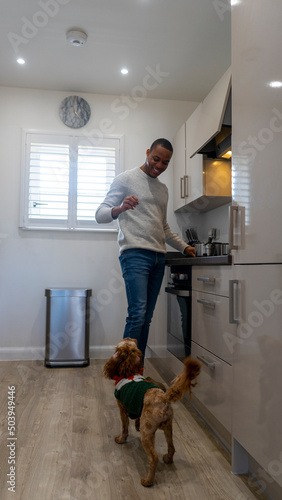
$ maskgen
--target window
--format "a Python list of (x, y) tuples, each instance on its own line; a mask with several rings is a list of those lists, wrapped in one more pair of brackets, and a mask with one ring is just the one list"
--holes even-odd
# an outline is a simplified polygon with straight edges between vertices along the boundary
[(21, 227), (27, 229), (64, 229), (71, 230), (86, 229), (90, 230), (99, 229), (116, 229), (116, 221), (104, 225), (98, 224), (95, 220), (95, 211), (103, 200), (115, 176), (120, 172), (121, 156), (121, 137), (106, 137), (98, 139), (85, 136), (59, 135), (32, 133), (26, 132), (24, 136), (24, 176), (22, 190), (21, 219)]

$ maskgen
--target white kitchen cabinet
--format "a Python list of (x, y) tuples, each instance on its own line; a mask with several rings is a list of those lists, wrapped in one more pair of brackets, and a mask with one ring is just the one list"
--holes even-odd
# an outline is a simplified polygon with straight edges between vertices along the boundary
[(198, 129), (202, 108), (202, 103), (200, 103), (192, 114), (188, 119), (185, 124), (186, 130), (185, 140), (186, 156), (186, 164), (185, 168), (186, 182), (187, 189), (186, 190), (187, 197), (186, 198), (186, 205), (195, 199), (199, 197), (199, 192), (202, 192), (203, 176), (203, 155), (195, 155), (192, 159), (191, 157), (194, 151), (194, 144), (196, 140), (196, 130)]
[(174, 150), (173, 155), (173, 179), (174, 177), (173, 186), (173, 206), (175, 211), (183, 207), (187, 202), (187, 188), (186, 165), (186, 154), (185, 149), (186, 127), (184, 123), (175, 136), (173, 142), (173, 146)]
[(201, 372), (197, 380), (197, 385), (193, 390), (193, 394), (204, 406), (224, 427), (229, 432), (231, 432), (231, 413), (232, 391), (232, 367), (221, 359), (217, 357), (197, 344), (192, 341), (192, 349), (191, 353), (192, 357), (202, 360), (202, 367)]
[(183, 126), (179, 130), (174, 139), (174, 198), (173, 203), (175, 211), (180, 210), (203, 212), (210, 210), (227, 203), (231, 202), (231, 161), (205, 159), (202, 154), (194, 154), (199, 150), (220, 131), (230, 91), (231, 79), (231, 72), (230, 67), (203, 102), (199, 104)]
[[(186, 176), (187, 192), (186, 205), (188, 205), (195, 200), (202, 196), (203, 192), (203, 155), (196, 155), (192, 158), (190, 158), (187, 153), (186, 158)], [(194, 208), (197, 210), (197, 206)], [(186, 208), (189, 209), (189, 207)]]
[(194, 119), (195, 127), (188, 139), (190, 141), (189, 152), (190, 157), (194, 155), (199, 151), (221, 130), (223, 119), (229, 96), (231, 87), (231, 66), (228, 69), (203, 101), (200, 109), (198, 112), (197, 120)]
[[(231, 432), (232, 372), (233, 352), (228, 341), (236, 335), (236, 325), (229, 322), (229, 283), (233, 275), (231, 266), (193, 266), (192, 271), (192, 356), (196, 356), (202, 363), (202, 375), (199, 381), (199, 385), (195, 387), (194, 395), (225, 428), (229, 432)], [(197, 407), (197, 401), (193, 402)]]
[[(238, 311), (234, 316), (240, 319), (234, 336), (228, 337), (229, 349), (233, 351), (233, 365), (234, 377), (232, 418), (233, 424), (233, 437), (255, 461), (269, 473), (278, 484), (282, 487), (282, 394), (281, 390), (282, 366), (282, 265), (264, 265), (258, 266), (236, 265), (234, 270), (237, 281), (234, 285), (235, 304)], [(233, 456), (233, 463), (238, 462), (237, 457)]]
[(197, 155), (193, 158), (190, 158), (191, 151), (190, 146), (190, 140), (186, 138), (191, 138), (196, 129), (202, 105), (200, 104), (192, 114), (185, 124), (183, 124), (175, 136), (173, 142), (174, 151), (173, 156), (173, 201), (174, 211), (181, 209), (194, 199), (199, 198), (199, 192), (203, 192), (203, 155)]
[(248, 472), (248, 457), (254, 458), (258, 464), (253, 473), (260, 476), (266, 471), (271, 477), (266, 487), (274, 488), (274, 484), (280, 488), (280, 494), (270, 495), (275, 499), (282, 498), (282, 433), (281, 429), (282, 407), (281, 395), (282, 361), (282, 243), (281, 220), (282, 208), (281, 187), (282, 183), (281, 150), (282, 117), (281, 98), (281, 89), (269, 87), (269, 82), (282, 77), (277, 71), (277, 62), (280, 56), (282, 39), (281, 25), (282, 5), (281, 0), (274, 0), (271, 7), (262, 0), (249, 0), (237, 4), (232, 11), (232, 160), (233, 206), (231, 212), (230, 241), (233, 256), (235, 280), (234, 287), (234, 307), (233, 320), (237, 322), (236, 336), (230, 339), (230, 345), (234, 350), (234, 375), (232, 419), (234, 445), (233, 450), (233, 472)]
[[(281, 27), (282, 4), (280, 0), (275, 0), (270, 10), (263, 0), (242, 2), (232, 12), (233, 35), (232, 42), (232, 155), (233, 213), (231, 219), (231, 239), (238, 248), (233, 253), (235, 263), (282, 263), (282, 236), (281, 223), (282, 205), (281, 188), (282, 184), (281, 151), (282, 116), (281, 89), (268, 87), (269, 82), (281, 74), (277, 72), (277, 61), (280, 56), (280, 49), (282, 40)], [(256, 22), (249, 22), (256, 11)], [(267, 28), (261, 32), (261, 26), (267, 26)], [(245, 214), (237, 206), (244, 208)], [(246, 59), (248, 53), (250, 58)]]
[(192, 336), (193, 340), (206, 349), (227, 362), (232, 366), (232, 359), (233, 355), (229, 347), (229, 336), (235, 334), (235, 330), (234, 325), (229, 325), (229, 298), (214, 294), (198, 292), (193, 290), (192, 303)]
[(186, 162), (182, 161), (185, 155), (185, 146), (183, 149), (183, 139), (185, 136), (185, 124), (178, 132), (174, 141), (174, 181), (173, 202), (175, 211), (185, 209), (187, 211), (205, 212), (220, 206), (231, 202), (231, 163), (229, 160), (215, 159), (207, 159), (201, 154), (196, 154), (193, 158), (189, 158), (186, 153)]
[(197, 131), (200, 126), (200, 122), (202, 114), (202, 108), (203, 104), (201, 102), (194, 111), (186, 121), (186, 150), (187, 158), (190, 158), (196, 154), (198, 141), (197, 138)]
[(210, 293), (224, 296), (229, 298), (229, 283), (233, 278), (233, 266), (194, 266), (192, 274), (192, 289), (201, 292)]

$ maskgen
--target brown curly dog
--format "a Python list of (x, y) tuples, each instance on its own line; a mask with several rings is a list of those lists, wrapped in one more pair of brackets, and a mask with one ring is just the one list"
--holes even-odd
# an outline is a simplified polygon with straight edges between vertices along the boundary
[(107, 378), (115, 380), (115, 395), (120, 411), (122, 426), (122, 434), (114, 439), (119, 444), (125, 443), (128, 435), (129, 418), (135, 419), (136, 430), (140, 429), (142, 445), (148, 455), (150, 467), (147, 476), (140, 481), (143, 486), (152, 486), (158, 461), (158, 457), (154, 445), (156, 429), (163, 429), (168, 447), (168, 453), (163, 456), (164, 462), (168, 464), (173, 462), (173, 457), (175, 450), (173, 443), (172, 428), (173, 411), (170, 403), (180, 400), (188, 390), (191, 397), (191, 388), (197, 384), (191, 382), (200, 374), (200, 362), (188, 357), (184, 362), (183, 372), (177, 376), (166, 392), (150, 379), (145, 380), (142, 374), (142, 353), (137, 347), (137, 343), (135, 339), (125, 338), (117, 345), (114, 355), (108, 360), (104, 367), (104, 374)]

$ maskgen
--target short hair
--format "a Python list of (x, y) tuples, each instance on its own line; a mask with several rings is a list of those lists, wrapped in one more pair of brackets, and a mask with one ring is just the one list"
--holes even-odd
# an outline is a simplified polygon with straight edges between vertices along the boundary
[(158, 138), (160, 139), (155, 140), (152, 144), (150, 148), (150, 152), (159, 145), (164, 148), (172, 152), (173, 154), (173, 147), (171, 143), (167, 139), (163, 138)]

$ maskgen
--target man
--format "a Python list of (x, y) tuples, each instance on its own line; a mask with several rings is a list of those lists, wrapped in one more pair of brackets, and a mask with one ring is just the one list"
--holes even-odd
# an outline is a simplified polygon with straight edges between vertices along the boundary
[(118, 239), (120, 251), (120, 262), (125, 283), (128, 305), (128, 312), (124, 334), (124, 338), (128, 337), (137, 339), (138, 347), (142, 352), (144, 358), (151, 321), (164, 274), (165, 263), (166, 243), (188, 256), (195, 257), (195, 249), (186, 243), (171, 231), (167, 221), (167, 214), (168, 192), (166, 185), (160, 182), (158, 178), (167, 168), (173, 152), (172, 144), (167, 139), (157, 139), (146, 152), (146, 160), (142, 166), (124, 172), (115, 178), (105, 199), (96, 212), (96, 222), (101, 223), (108, 223), (114, 219), (118, 219), (119, 230)]

